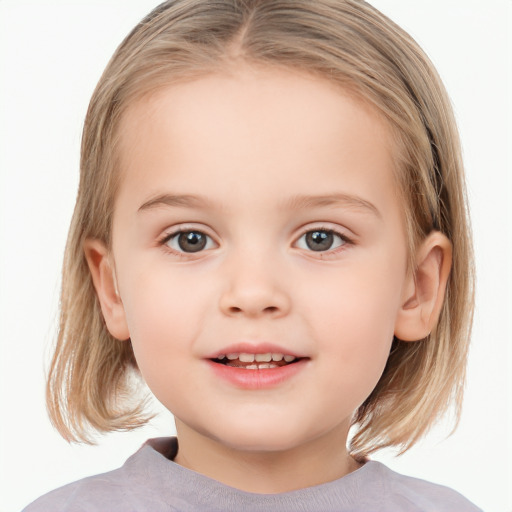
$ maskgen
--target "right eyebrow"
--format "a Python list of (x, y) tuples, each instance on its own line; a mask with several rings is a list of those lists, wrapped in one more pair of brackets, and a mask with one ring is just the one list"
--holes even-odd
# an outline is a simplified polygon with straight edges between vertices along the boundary
[(164, 206), (194, 208), (202, 207), (209, 208), (213, 208), (213, 203), (207, 198), (203, 196), (186, 194), (184, 195), (161, 194), (154, 197), (143, 203), (138, 210), (140, 212)]

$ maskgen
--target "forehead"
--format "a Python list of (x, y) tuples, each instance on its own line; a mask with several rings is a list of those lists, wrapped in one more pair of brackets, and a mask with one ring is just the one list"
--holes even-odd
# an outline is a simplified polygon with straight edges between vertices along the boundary
[[(330, 178), (337, 182), (341, 176), (348, 193), (356, 181), (361, 193), (365, 194), (364, 183), (374, 190), (376, 182), (394, 181), (393, 144), (391, 134), (386, 122), (373, 107), (337, 85), (326, 80), (293, 70), (247, 66), (241, 66), (229, 72), (212, 74), (189, 82), (170, 85), (130, 105), (120, 125), (121, 190), (129, 188), (138, 192), (140, 202), (145, 194), (156, 194), (165, 183), (186, 193), (189, 186), (198, 187), (204, 178), (214, 175), (217, 183), (237, 191), (241, 201), (254, 198), (260, 190), (264, 196), (270, 182), (273, 190), (327, 193), (331, 187)], [(266, 188), (256, 181), (267, 182)]]

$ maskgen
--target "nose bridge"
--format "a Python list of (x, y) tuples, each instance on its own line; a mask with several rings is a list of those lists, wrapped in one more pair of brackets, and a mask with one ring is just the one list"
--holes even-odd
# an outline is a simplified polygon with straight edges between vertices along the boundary
[(255, 244), (251, 243), (237, 249), (233, 249), (224, 262), (223, 283), (223, 289), (220, 301), (220, 308), (225, 314), (234, 315), (244, 315), (252, 317), (263, 315), (281, 316), (287, 313), (290, 307), (290, 298), (283, 279), (282, 267), (277, 246), (273, 248), (269, 244)]

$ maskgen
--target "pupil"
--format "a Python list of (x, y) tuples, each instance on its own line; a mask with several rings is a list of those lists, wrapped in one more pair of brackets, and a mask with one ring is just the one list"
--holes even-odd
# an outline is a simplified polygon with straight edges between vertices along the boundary
[(206, 237), (200, 233), (196, 232), (184, 232), (180, 234), (178, 239), (178, 243), (181, 249), (186, 252), (197, 252), (201, 250), (205, 247), (206, 243)]
[(333, 235), (331, 232), (323, 231), (311, 231), (306, 236), (306, 243), (309, 248), (314, 251), (319, 251), (328, 250), (332, 246), (333, 242)]

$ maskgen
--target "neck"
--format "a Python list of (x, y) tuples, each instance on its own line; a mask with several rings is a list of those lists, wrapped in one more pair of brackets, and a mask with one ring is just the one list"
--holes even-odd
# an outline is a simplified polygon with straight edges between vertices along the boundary
[(346, 444), (348, 429), (333, 432), (295, 447), (281, 450), (257, 451), (247, 451), (229, 446), (195, 432), (176, 420), (179, 447), (174, 462), (232, 487), (248, 492), (266, 494), (282, 493), (313, 486), (339, 479), (362, 466), (347, 453)]

